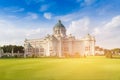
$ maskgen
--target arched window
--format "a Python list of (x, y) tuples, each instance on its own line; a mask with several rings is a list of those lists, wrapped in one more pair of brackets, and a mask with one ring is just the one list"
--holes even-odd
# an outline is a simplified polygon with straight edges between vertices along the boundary
[(44, 48), (40, 48), (40, 52), (44, 52)]
[(64, 47), (64, 51), (68, 51), (68, 47)]
[(39, 53), (39, 48), (36, 48), (35, 51), (37, 53)]
[(88, 47), (85, 47), (85, 51), (90, 51), (90, 46), (86, 46)]
[(32, 49), (30, 48), (28, 48), (28, 52), (32, 52)]
[(58, 34), (60, 34), (60, 30), (58, 30)]

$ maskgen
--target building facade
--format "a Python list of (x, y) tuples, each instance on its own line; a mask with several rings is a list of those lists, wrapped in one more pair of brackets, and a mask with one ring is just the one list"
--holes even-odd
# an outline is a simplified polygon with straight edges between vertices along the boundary
[(88, 34), (84, 37), (81, 39), (76, 39), (74, 35), (73, 37), (70, 33), (70, 35), (66, 35), (66, 29), (64, 25), (62, 24), (60, 20), (59, 20), (57, 24), (53, 27), (53, 34), (51, 35), (48, 34), (46, 37), (39, 39), (25, 39), (24, 47), (25, 51), (24, 57), (25, 55), (25, 57), (28, 56), (38, 56), (36, 57), (43, 56), (50, 56), (65, 57), (66, 55), (73, 56), (76, 54), (79, 54), (80, 56), (95, 55), (95, 38), (93, 37), (89, 34)]

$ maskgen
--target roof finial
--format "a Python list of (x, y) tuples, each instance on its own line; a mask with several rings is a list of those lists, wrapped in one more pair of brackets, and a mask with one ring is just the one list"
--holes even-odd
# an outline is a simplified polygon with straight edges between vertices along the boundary
[(59, 23), (61, 23), (61, 20), (58, 20)]

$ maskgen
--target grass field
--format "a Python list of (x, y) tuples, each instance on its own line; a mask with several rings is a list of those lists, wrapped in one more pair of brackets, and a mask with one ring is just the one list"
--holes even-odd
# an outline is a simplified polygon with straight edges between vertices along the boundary
[(99, 57), (95, 56), (97, 57), (78, 58), (61, 59), (51, 58), (38, 58), (20, 59), (0, 59), (0, 80), (120, 80), (120, 59), (108, 59), (102, 56), (103, 57)]

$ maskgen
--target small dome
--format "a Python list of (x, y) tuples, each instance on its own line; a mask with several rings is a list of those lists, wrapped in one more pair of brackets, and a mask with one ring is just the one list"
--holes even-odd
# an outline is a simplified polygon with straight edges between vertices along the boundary
[(62, 21), (60, 19), (56, 25), (55, 25), (53, 29), (55, 30), (64, 29), (65, 29), (64, 25), (60, 22)]
[(89, 34), (88, 33), (85, 37), (86, 40), (91, 40), (92, 38), (93, 37)]
[(57, 24), (53, 27), (53, 32), (55, 36), (59, 36), (64, 37), (66, 36), (66, 29), (64, 25), (62, 24), (60, 20), (59, 20)]
[(86, 35), (87, 38), (91, 38), (91, 35), (89, 34)]

